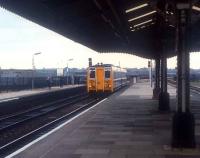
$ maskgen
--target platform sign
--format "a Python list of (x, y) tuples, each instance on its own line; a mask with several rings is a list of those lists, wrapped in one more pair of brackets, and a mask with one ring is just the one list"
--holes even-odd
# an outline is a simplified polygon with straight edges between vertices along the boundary
[(64, 73), (63, 68), (57, 68), (57, 76), (63, 76)]

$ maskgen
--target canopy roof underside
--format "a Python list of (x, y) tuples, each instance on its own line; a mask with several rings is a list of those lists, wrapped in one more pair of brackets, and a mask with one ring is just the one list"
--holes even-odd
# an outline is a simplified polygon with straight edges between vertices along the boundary
[[(163, 52), (169, 57), (176, 55), (175, 50), (175, 16), (174, 1), (170, 0), (166, 1), (168, 7), (166, 11), (166, 4), (162, 3), (166, 0), (0, 0), (0, 6), (43, 26), (56, 32), (68, 38), (84, 45), (99, 52), (115, 52), (128, 53), (147, 58), (154, 58), (158, 56)], [(200, 51), (200, 12), (198, 9), (200, 6), (200, 1), (193, 1), (193, 5), (192, 14), (191, 51)], [(161, 25), (163, 16), (165, 16), (166, 21), (164, 27)], [(164, 48), (160, 46), (164, 44)]]

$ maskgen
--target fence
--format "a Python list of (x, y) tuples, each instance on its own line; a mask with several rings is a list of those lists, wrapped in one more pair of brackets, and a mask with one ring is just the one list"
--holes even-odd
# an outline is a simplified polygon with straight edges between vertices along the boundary
[[(67, 76), (63, 77), (53, 77), (49, 78), (45, 77), (35, 77), (34, 80), (34, 88), (43, 88), (51, 86), (60, 86), (74, 84), (85, 84), (86, 82), (86, 77), (84, 76), (74, 76), (72, 79), (72, 76)], [(1, 77), (0, 80), (0, 92), (5, 91), (16, 91), (20, 90), (31, 89), (32, 87), (32, 78), (28, 77)]]

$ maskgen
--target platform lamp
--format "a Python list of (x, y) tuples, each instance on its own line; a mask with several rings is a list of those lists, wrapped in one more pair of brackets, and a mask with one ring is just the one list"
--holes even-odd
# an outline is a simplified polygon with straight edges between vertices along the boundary
[(148, 61), (149, 75), (149, 79), (150, 85), (152, 88), (152, 59)]
[(68, 86), (68, 81), (69, 69), (69, 62), (74, 60), (75, 59), (71, 58), (67, 60), (67, 84)]
[(38, 53), (34, 53), (32, 56), (32, 89), (34, 89), (34, 83), (35, 71), (36, 67), (35, 69), (35, 63), (34, 59), (35, 61), (34, 57), (37, 55), (40, 55), (42, 53), (40, 52), (36, 52)]

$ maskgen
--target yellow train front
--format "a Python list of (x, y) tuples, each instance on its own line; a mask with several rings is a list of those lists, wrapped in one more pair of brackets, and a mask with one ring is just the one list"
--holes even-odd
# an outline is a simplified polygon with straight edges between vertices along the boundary
[(99, 65), (92, 66), (88, 68), (87, 73), (87, 91), (90, 93), (95, 93), (108, 92), (112, 92), (125, 85), (126, 83), (127, 85), (127, 80), (126, 73), (127, 73), (126, 69), (123, 69), (119, 67), (114, 66), (110, 64), (103, 64)]

